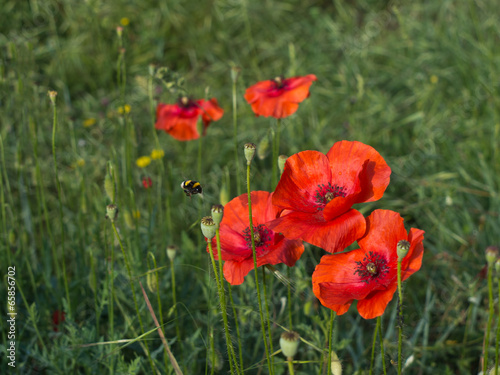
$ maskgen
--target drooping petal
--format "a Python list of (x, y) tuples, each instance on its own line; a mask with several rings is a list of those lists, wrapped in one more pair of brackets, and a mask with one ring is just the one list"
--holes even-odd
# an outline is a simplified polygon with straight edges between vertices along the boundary
[(357, 267), (356, 262), (362, 261), (365, 256), (365, 251), (358, 249), (346, 253), (323, 256), (313, 272), (312, 279), (313, 284), (320, 284), (320, 293), (317, 297), (321, 300), (328, 301), (328, 304), (334, 304), (343, 305), (354, 299), (360, 299), (364, 298), (375, 289), (379, 286), (375, 283), (367, 283), (355, 272)]
[(402, 265), (402, 279), (405, 280), (421, 268), (423, 253), (424, 248), (423, 247), (424, 231), (415, 228), (411, 228), (410, 233), (408, 237), (408, 241), (410, 242), (410, 249), (407, 255), (403, 260)]
[(379, 209), (374, 211), (366, 219), (366, 234), (360, 239), (358, 241), (359, 246), (366, 251), (372, 250), (386, 254), (389, 259), (397, 259), (396, 248), (397, 250), (397, 243), (401, 240), (407, 240), (408, 236), (404, 226), (404, 219), (396, 212), (388, 210), (383, 210)]
[(356, 141), (342, 141), (334, 144), (327, 154), (332, 170), (332, 178), (335, 183), (354, 184), (355, 179), (359, 178), (362, 187), (357, 197), (357, 203), (374, 201), (380, 199), (385, 191), (390, 181), (391, 169), (379, 153), (372, 147)]
[(391, 286), (384, 290), (379, 290), (373, 293), (365, 298), (358, 301), (357, 306), (358, 311), (361, 316), (365, 319), (372, 319), (376, 317), (380, 316), (384, 313), (386, 308), (388, 304), (392, 299), (397, 288), (397, 283), (393, 283)]
[(317, 151), (303, 151), (289, 157), (286, 161), (284, 171), (273, 195), (273, 204), (281, 208), (305, 212), (314, 213), (318, 212), (318, 206), (316, 194), (319, 185), (323, 184), (327, 185), (331, 178), (330, 169), (328, 165), (328, 160), (325, 155)]
[(293, 211), (279, 218), (268, 223), (267, 226), (274, 231), (282, 233), (289, 239), (299, 239), (312, 244), (332, 253), (342, 251), (365, 233), (366, 224), (363, 215), (356, 210), (351, 209), (331, 221), (325, 221), (321, 212), (313, 215), (309, 213), (297, 212)]
[(206, 129), (212, 121), (217, 121), (223, 117), (224, 111), (218, 104), (217, 99), (213, 98), (207, 101), (203, 100), (199, 100), (198, 102), (202, 110), (202, 120), (204, 128), (203, 129), (203, 135), (205, 135)]

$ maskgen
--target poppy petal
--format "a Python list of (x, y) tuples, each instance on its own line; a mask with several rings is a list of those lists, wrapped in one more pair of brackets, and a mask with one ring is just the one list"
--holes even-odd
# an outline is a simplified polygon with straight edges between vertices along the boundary
[(332, 176), (334, 182), (339, 185), (349, 180), (352, 185), (358, 176), (358, 173), (362, 188), (357, 197), (357, 203), (374, 201), (380, 199), (385, 191), (390, 181), (391, 169), (379, 153), (372, 147), (357, 141), (342, 141), (334, 144), (327, 154), (332, 170), (336, 172)]
[(315, 215), (307, 213), (293, 211), (288, 214), (270, 222), (266, 225), (273, 231), (283, 233), (284, 236), (290, 239), (299, 239), (322, 248), (328, 252), (338, 252), (343, 250), (359, 238), (365, 233), (366, 224), (363, 215), (356, 210), (352, 209), (330, 221), (325, 221), (321, 212)]
[(358, 301), (357, 306), (358, 311), (361, 316), (365, 319), (372, 319), (376, 317), (381, 316), (384, 312), (388, 304), (392, 299), (397, 288), (397, 283), (395, 283), (385, 290), (381, 291), (379, 290), (371, 295), (368, 296), (364, 299)]
[(303, 151), (289, 157), (286, 161), (284, 171), (273, 195), (273, 204), (282, 208), (305, 212), (314, 213), (318, 212), (318, 204), (316, 195), (318, 186), (323, 184), (327, 185), (330, 180), (331, 174), (328, 164), (328, 160), (325, 155), (317, 151)]
[(407, 233), (404, 227), (404, 219), (396, 212), (388, 210), (383, 210), (379, 209), (374, 211), (366, 219), (366, 234), (360, 239), (358, 241), (359, 246), (365, 250), (373, 250), (387, 255), (391, 259), (397, 258), (396, 250), (397, 244), (400, 240), (407, 240)]

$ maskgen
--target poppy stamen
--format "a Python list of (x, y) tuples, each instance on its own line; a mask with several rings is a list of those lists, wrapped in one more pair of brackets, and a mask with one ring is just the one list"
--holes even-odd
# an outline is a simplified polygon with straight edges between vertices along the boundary
[(278, 88), (283, 88), (284, 86), (284, 81), (282, 77), (280, 76), (276, 76), (278, 77), (276, 77), (272, 80), (275, 84), (277, 89)]
[[(264, 255), (267, 251), (272, 239), (272, 233), (265, 225), (261, 224), (256, 227), (254, 225), (254, 230), (253, 237), (256, 250), (258, 256)], [(247, 246), (251, 249), (252, 245), (251, 236), (251, 232), (248, 226), (243, 232), (244, 237)]]
[(343, 186), (333, 185), (329, 181), (328, 185), (323, 184), (319, 185), (316, 191), (315, 198), (318, 211), (322, 210), (329, 202), (338, 197), (344, 197), (347, 195)]
[(376, 279), (385, 275), (389, 270), (386, 259), (380, 254), (370, 251), (364, 258), (362, 261), (357, 261), (356, 264), (357, 265), (354, 274), (358, 274), (362, 281), (368, 283), (372, 280)]

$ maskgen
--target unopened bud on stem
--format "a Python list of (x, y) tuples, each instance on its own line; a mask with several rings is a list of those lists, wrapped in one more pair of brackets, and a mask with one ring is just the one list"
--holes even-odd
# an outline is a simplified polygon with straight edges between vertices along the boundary
[(253, 143), (248, 143), (244, 145), (244, 154), (247, 161), (247, 165), (250, 165), (253, 158), (255, 154), (256, 150), (256, 145)]

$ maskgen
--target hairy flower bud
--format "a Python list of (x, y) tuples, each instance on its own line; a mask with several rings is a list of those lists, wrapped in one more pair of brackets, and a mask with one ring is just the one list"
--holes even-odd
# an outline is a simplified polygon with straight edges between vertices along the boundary
[(171, 262), (173, 262), (175, 258), (177, 250), (177, 246), (173, 245), (168, 245), (166, 249), (167, 256)]
[(211, 210), (212, 216), (213, 219), (217, 227), (218, 228), (222, 220), (223, 216), (224, 207), (221, 205), (213, 205)]
[(280, 174), (282, 174), (284, 170), (285, 163), (288, 157), (285, 155), (280, 155), (278, 158), (278, 164), (280, 172)]
[(397, 249), (398, 261), (401, 262), (408, 253), (408, 252), (410, 248), (410, 242), (409, 242), (405, 240), (400, 240), (397, 245)]
[(300, 337), (298, 333), (293, 331), (290, 331), (281, 333), (280, 342), (280, 346), (283, 354), (288, 358), (292, 358), (296, 355), (300, 341), (299, 338)]
[(113, 222), (117, 219), (119, 210), (117, 206), (113, 204), (111, 204), (106, 207), (106, 218)]
[(499, 251), (498, 247), (494, 246), (488, 246), (485, 252), (486, 259), (489, 267), (493, 266), (499, 255)]
[(244, 146), (244, 154), (247, 161), (247, 165), (250, 165), (253, 158), (255, 154), (256, 150), (256, 145), (253, 143), (246, 143)]

